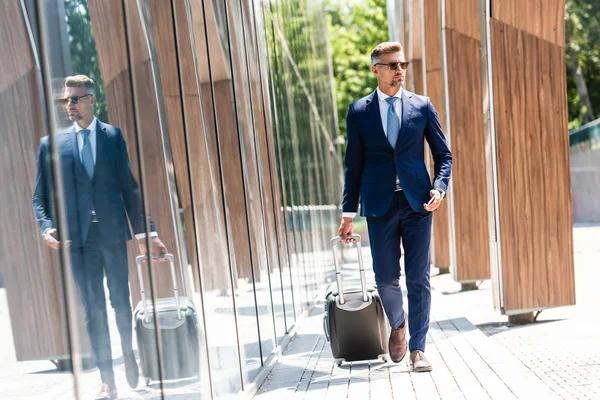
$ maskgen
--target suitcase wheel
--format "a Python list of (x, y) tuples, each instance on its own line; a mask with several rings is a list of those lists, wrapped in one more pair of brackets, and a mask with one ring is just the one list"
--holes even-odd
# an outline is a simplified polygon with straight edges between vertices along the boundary
[(342, 363), (346, 360), (342, 358), (339, 359), (335, 359), (335, 363), (338, 367), (342, 365)]
[(145, 380), (145, 386), (149, 386), (151, 381), (152, 380), (148, 377), (146, 377)]

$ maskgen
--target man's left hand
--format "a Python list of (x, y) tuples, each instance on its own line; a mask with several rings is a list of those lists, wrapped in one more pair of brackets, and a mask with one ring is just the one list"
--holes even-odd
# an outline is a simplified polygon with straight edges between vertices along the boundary
[[(168, 253), (168, 251), (158, 236), (152, 236), (150, 240), (152, 252), (152, 256), (160, 260), (163, 260), (163, 255)], [(147, 250), (146, 242), (146, 238), (138, 239), (139, 255), (147, 255), (148, 251)]]
[(424, 205), (425, 210), (432, 212), (434, 211), (440, 206), (442, 199), (441, 193), (437, 190), (433, 188), (430, 192), (431, 199), (433, 199), (431, 203), (429, 205), (425, 204)]

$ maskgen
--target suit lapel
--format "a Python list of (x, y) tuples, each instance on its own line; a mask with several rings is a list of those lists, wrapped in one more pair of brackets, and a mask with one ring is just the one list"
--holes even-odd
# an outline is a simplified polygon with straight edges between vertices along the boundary
[(402, 139), (403, 134), (405, 133), (410, 123), (410, 120), (413, 109), (412, 94), (409, 92), (403, 90), (401, 98), (402, 104), (402, 118), (400, 131), (398, 137), (396, 144), (396, 148), (397, 148)]
[(372, 123), (375, 128), (375, 137), (379, 139), (384, 141), (390, 148), (392, 148), (386, 136), (382, 123), (379, 104), (379, 100), (376, 89), (371, 96), (369, 102), (367, 106), (370, 117)]
[(104, 151), (106, 135), (106, 130), (104, 126), (97, 120), (96, 127), (96, 159), (93, 178), (92, 179), (93, 183), (96, 177), (97, 177), (100, 170), (103, 166), (103, 162), (104, 158), (102, 155)]

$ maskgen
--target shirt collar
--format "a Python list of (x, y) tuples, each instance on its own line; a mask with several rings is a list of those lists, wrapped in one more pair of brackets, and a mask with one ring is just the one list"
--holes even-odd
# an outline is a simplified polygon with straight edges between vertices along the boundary
[[(86, 129), (90, 131), (90, 134), (94, 132), (95, 132), (96, 128), (97, 120), (95, 116), (94, 117), (92, 121), (88, 127)], [(78, 133), (84, 129), (85, 128), (81, 128), (77, 123), (74, 123), (75, 129), (76, 132)]]
[(401, 99), (402, 94), (403, 90), (402, 88), (393, 96), (389, 96), (382, 92), (378, 86), (377, 90), (377, 94), (379, 101), (384, 102), (389, 97), (396, 97), (400, 99)]

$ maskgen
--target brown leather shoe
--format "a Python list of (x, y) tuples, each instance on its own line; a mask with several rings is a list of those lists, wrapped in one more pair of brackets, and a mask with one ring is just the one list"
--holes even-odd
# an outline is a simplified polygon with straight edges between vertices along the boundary
[(96, 397), (96, 400), (114, 400), (118, 399), (116, 386), (114, 382), (105, 382), (103, 383), (102, 383), (100, 391)]
[(124, 358), (124, 362), (126, 378), (128, 383), (131, 388), (136, 388), (138, 384), (139, 378), (139, 370), (137, 362), (134, 354), (133, 354), (122, 357)]
[(423, 351), (419, 350), (412, 350), (410, 356), (412, 368), (414, 372), (428, 372), (432, 371), (432, 366), (430, 362), (426, 358)]
[(405, 315), (404, 327), (402, 328), (392, 329), (389, 340), (389, 352), (391, 360), (395, 363), (401, 362), (404, 358), (406, 354), (407, 348), (406, 336), (407, 324), (407, 320)]

